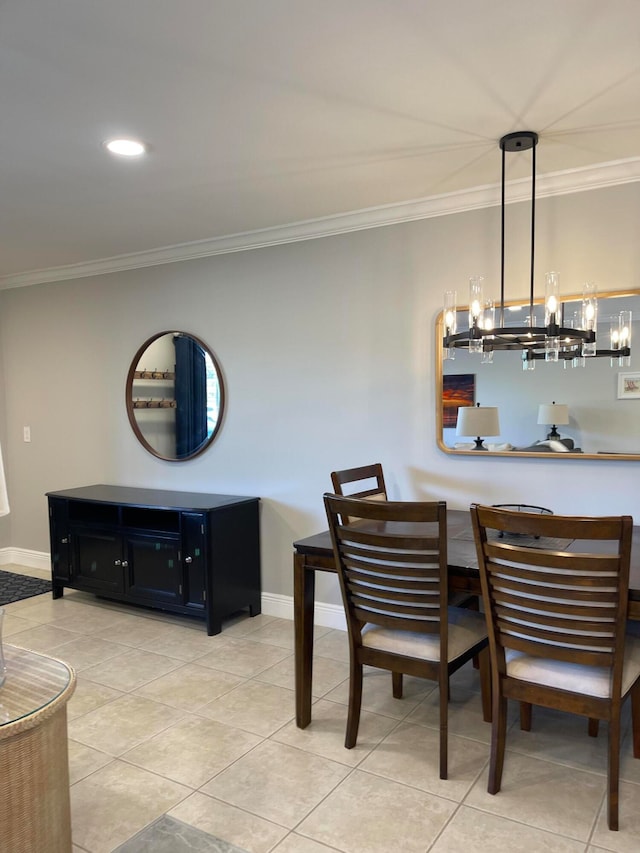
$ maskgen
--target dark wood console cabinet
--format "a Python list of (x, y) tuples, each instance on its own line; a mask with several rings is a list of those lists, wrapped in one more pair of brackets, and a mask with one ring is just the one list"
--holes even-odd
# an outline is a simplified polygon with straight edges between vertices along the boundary
[(261, 612), (259, 498), (252, 497), (176, 492), (105, 485), (95, 485), (48, 493), (53, 597), (61, 598), (65, 587), (92, 592), (107, 598), (205, 618), (208, 635), (220, 633), (222, 618), (247, 607), (252, 617)]

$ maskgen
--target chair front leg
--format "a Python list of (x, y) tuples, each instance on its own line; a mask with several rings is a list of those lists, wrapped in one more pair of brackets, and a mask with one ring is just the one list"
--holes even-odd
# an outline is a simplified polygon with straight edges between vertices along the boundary
[(345, 747), (349, 749), (356, 745), (358, 732), (361, 708), (363, 676), (363, 668), (362, 664), (354, 661), (353, 656), (350, 665), (350, 677), (349, 698), (348, 715), (345, 742)]
[(618, 830), (619, 796), (619, 764), (620, 742), (620, 725), (619, 712), (620, 708), (618, 702), (618, 713), (609, 722), (608, 778), (607, 804), (608, 806), (608, 825), (610, 830)]
[(488, 789), (488, 793), (495, 794), (500, 790), (503, 769), (507, 722), (507, 699), (499, 695), (499, 685), (493, 685), (492, 722), (492, 733)]
[(640, 680), (636, 682), (631, 691), (631, 708), (632, 726), (633, 748), (633, 754), (634, 758), (640, 758)]
[(439, 684), (440, 728), (440, 746), (439, 773), (440, 779), (446, 780), (448, 775), (448, 712), (449, 690), (449, 680), (447, 675), (444, 680), (441, 678)]
[(403, 695), (403, 674), (400, 672), (392, 672), (392, 686), (393, 698), (402, 699)]

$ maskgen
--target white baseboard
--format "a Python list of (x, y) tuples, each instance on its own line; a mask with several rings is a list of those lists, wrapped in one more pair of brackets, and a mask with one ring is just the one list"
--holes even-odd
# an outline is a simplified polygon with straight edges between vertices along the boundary
[(33, 551), (25, 549), (15, 548), (4, 548), (0, 550), (0, 565), (4, 566), (13, 564), (44, 571), (49, 571), (51, 567), (50, 557), (49, 553)]
[[(17, 548), (2, 548), (0, 552), (0, 567), (13, 564), (45, 571), (50, 570), (51, 563), (49, 553)], [(346, 630), (346, 622), (342, 605), (337, 605), (316, 601), (314, 611), (314, 623), (320, 626), (342, 630)], [(267, 615), (285, 619), (294, 620), (293, 597), (262, 592), (261, 600), (262, 612)]]
[[(346, 623), (343, 606), (330, 604), (316, 601), (314, 611), (314, 624), (325, 627), (333, 628), (346, 631)], [(293, 597), (263, 593), (261, 598), (262, 612), (266, 615), (293, 620)]]

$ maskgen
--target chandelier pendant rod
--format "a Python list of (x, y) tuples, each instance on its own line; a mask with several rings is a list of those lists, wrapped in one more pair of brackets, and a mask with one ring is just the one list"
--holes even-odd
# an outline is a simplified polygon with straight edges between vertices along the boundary
[(500, 139), (500, 147), (502, 155), (501, 206), (501, 251), (500, 314), (499, 327), (505, 328), (504, 312), (505, 300), (505, 262), (506, 182), (506, 152), (521, 152), (531, 149), (532, 153), (531, 188), (531, 219), (530, 242), (530, 284), (529, 307), (529, 326), (531, 330), (535, 327), (534, 314), (534, 298), (535, 290), (534, 286), (535, 268), (535, 218), (536, 210), (535, 206), (536, 176), (536, 149), (538, 141), (537, 133), (530, 131), (508, 133)]
[(505, 322), (504, 314), (505, 274), (505, 186), (506, 182), (505, 177), (505, 148), (501, 145), (502, 161), (501, 200), (501, 272), (500, 295), (500, 315), (499, 324), (500, 328), (504, 328)]
[(534, 298), (534, 258), (535, 236), (535, 201), (536, 179), (536, 159), (537, 137), (532, 146), (532, 178), (531, 185), (532, 189), (531, 208), (531, 238), (530, 261), (530, 325), (532, 329), (535, 325), (533, 312)]

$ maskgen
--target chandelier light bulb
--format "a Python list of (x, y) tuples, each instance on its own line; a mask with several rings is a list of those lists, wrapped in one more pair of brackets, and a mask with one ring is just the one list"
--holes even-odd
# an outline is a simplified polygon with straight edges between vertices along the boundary
[[(545, 277), (545, 325), (548, 329), (547, 334), (548, 337), (557, 337), (558, 318), (558, 314), (560, 306), (560, 295), (559, 274), (556, 272), (548, 272)], [(548, 361), (549, 340), (545, 344), (545, 357)]]

